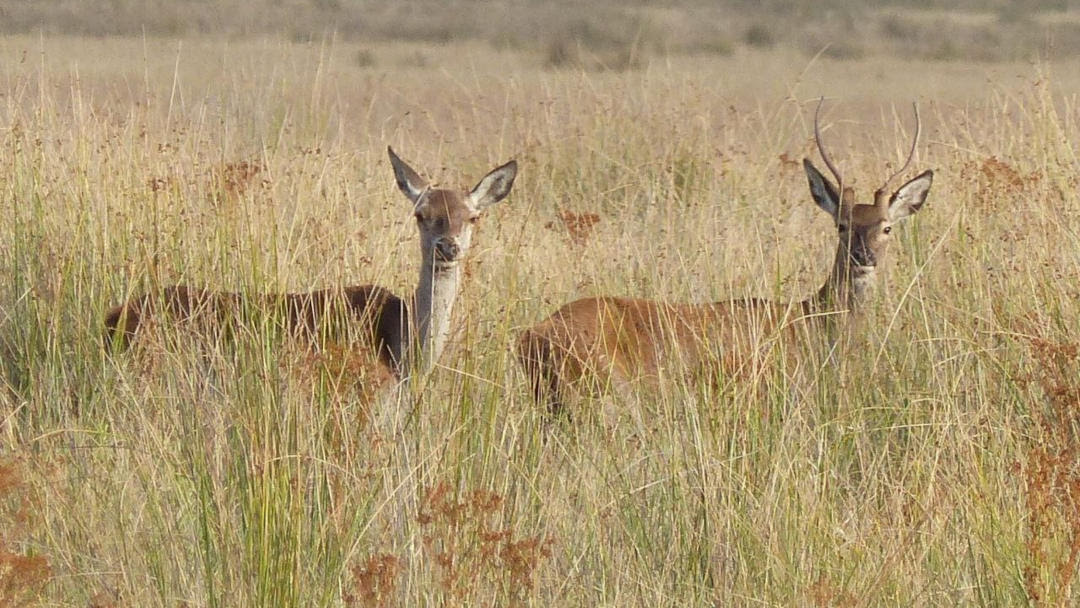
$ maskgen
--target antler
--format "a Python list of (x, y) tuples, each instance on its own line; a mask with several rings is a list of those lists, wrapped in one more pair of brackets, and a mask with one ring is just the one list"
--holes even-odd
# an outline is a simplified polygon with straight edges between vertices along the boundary
[(843, 180), (838, 170), (827, 154), (821, 136), (819, 121), (820, 111), (825, 97), (822, 96), (815, 112), (814, 123), (814, 128), (815, 140), (820, 154), (826, 166), (833, 175), (836, 180), (838, 188), (843, 188)]
[(875, 199), (881, 199), (883, 195), (886, 195), (890, 184), (907, 169), (914, 157), (921, 131), (921, 123), (917, 103), (913, 102), (913, 107), (915, 119), (915, 131), (913, 140), (909, 154), (903, 166), (897, 171), (890, 175), (883, 185), (879, 188), (875, 194)]

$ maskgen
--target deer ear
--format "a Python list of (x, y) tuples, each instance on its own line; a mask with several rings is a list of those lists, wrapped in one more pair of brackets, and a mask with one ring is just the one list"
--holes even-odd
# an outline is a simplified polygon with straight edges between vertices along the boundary
[(830, 215), (835, 220), (838, 216), (838, 212), (840, 205), (840, 198), (835, 187), (830, 183), (828, 179), (817, 170), (809, 159), (804, 159), (804, 168), (808, 178), (811, 194), (816, 204)]
[(932, 170), (927, 170), (903, 185), (890, 197), (889, 210), (890, 221), (897, 222), (904, 219), (920, 210), (924, 204), (930, 188), (932, 184), (933, 174)]
[(474, 209), (479, 211), (497, 203), (506, 197), (510, 191), (517, 173), (517, 164), (514, 159), (491, 171), (473, 188), (469, 195)]
[(388, 146), (387, 149), (394, 172), (397, 185), (403, 194), (415, 205), (423, 192), (428, 186), (427, 181), (421, 177), (407, 164)]

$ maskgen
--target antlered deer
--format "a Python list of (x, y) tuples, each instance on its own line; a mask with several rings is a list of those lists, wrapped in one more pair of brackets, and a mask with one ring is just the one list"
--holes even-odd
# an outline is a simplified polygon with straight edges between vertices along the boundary
[(541, 322), (523, 332), (517, 343), (517, 355), (529, 378), (537, 403), (546, 404), (551, 416), (564, 411), (568, 387), (624, 385), (633, 380), (655, 383), (669, 361), (691, 373), (719, 365), (729, 377), (738, 377), (759, 363), (765, 349), (779, 340), (793, 340), (806, 332), (821, 332), (840, 323), (845, 315), (858, 315), (875, 281), (877, 268), (884, 258), (894, 225), (922, 209), (934, 176), (928, 169), (890, 193), (889, 185), (909, 167), (915, 153), (921, 127), (916, 106), (914, 139), (906, 162), (875, 193), (871, 204), (857, 204), (853, 190), (847, 187), (824, 148), (819, 125), (820, 102), (814, 120), (815, 141), (824, 162), (838, 182), (834, 185), (807, 159), (803, 160), (813, 201), (833, 218), (838, 237), (833, 269), (821, 289), (810, 299), (788, 303), (752, 298), (737, 299), (703, 304), (686, 304), (618, 297), (590, 297), (567, 303)]

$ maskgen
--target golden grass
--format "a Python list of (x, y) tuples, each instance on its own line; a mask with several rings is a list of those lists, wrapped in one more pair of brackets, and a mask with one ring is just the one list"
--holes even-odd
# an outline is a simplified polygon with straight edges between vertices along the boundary
[[(675, 57), (623, 74), (544, 70), (532, 54), (495, 54), (484, 45), (433, 46), (386, 43), (374, 64), (357, 64), (352, 44), (9, 38), (0, 40), (0, 191), (5, 207), (0, 229), (0, 394), (3, 450), (22, 462), (15, 494), (34, 497), (35, 521), (0, 520), (5, 552), (46, 559), (49, 579), (23, 596), (48, 605), (598, 605), (916, 605), (1073, 603), (1077, 515), (1071, 505), (1075, 446), (1074, 383), (1080, 207), (1075, 150), (1076, 66), (925, 64), (886, 59), (811, 62), (785, 49), (725, 57)], [(819, 95), (829, 96), (826, 137), (846, 174), (865, 196), (906, 152), (909, 101), (919, 99), (926, 124), (916, 166), (937, 171), (927, 208), (900, 229), (866, 336), (810, 386), (793, 391), (780, 370), (753, 387), (672, 386), (648, 403), (644, 436), (611, 399), (581, 405), (616, 412), (546, 429), (510, 349), (517, 332), (570, 299), (599, 292), (698, 301), (737, 296), (803, 297), (825, 280), (833, 230), (811, 202), (798, 160), (814, 153), (809, 122)], [(437, 373), (416, 397), (416, 414), (402, 442), (365, 421), (365, 406), (321, 383), (296, 382), (294, 354), (262, 326), (226, 344), (154, 349), (146, 357), (107, 357), (100, 340), (104, 309), (148, 287), (180, 281), (231, 290), (292, 291), (368, 282), (408, 294), (417, 273), (415, 229), (384, 154), (388, 143), (437, 181), (465, 184), (498, 162), (517, 157), (522, 167), (512, 195), (479, 226), (457, 315), (458, 329)]]

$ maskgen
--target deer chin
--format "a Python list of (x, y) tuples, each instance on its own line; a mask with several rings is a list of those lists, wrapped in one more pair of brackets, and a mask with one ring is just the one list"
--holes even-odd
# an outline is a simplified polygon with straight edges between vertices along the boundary
[(454, 260), (452, 261), (435, 261), (433, 265), (433, 269), (435, 273), (446, 273), (457, 269), (459, 265), (459, 260)]
[(876, 268), (873, 266), (855, 266), (851, 268), (851, 278), (854, 295), (857, 299), (862, 298), (873, 291), (876, 281)]

